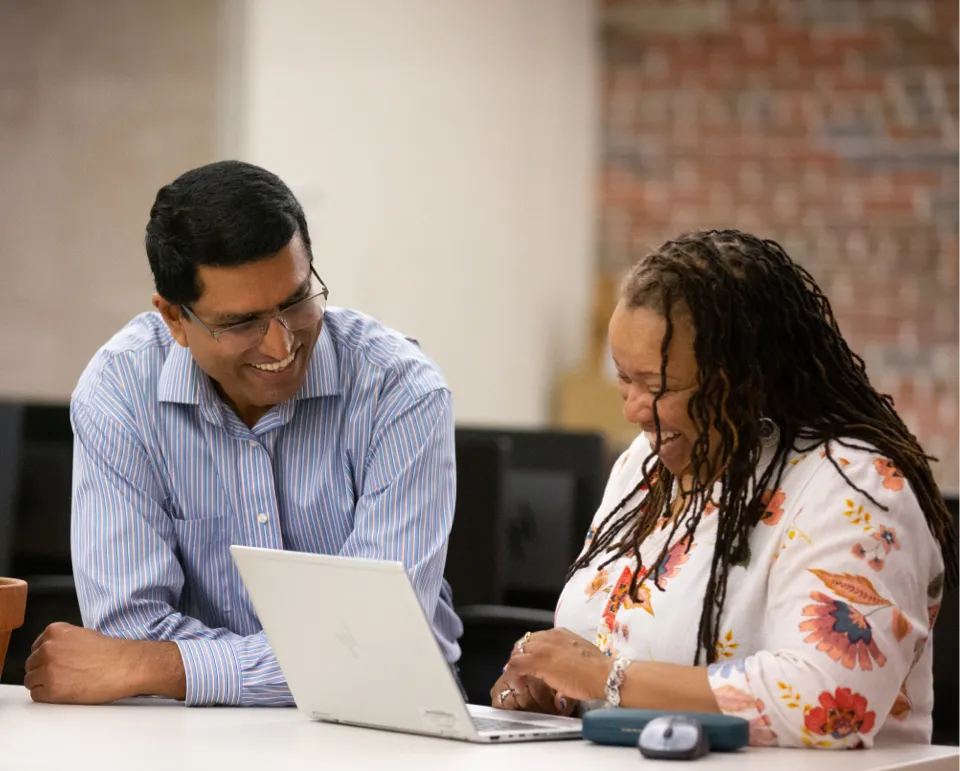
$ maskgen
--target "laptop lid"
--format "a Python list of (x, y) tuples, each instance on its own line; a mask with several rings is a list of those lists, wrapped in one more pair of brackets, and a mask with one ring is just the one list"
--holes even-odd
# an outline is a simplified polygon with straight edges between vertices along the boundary
[(299, 709), (315, 719), (463, 738), (475, 737), (477, 733), (457, 685), (401, 563), (299, 553), (233, 545), (230, 550)]

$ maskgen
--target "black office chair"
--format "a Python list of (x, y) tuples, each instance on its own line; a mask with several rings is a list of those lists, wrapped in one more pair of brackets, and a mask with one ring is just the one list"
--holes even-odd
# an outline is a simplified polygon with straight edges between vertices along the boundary
[(79, 625), (82, 621), (73, 579), (70, 552), (70, 522), (72, 479), (73, 440), (68, 405), (4, 404), (0, 408), (0, 557), (0, 573), (26, 579), (29, 585), (24, 625), (12, 634), (3, 675), (3, 684), (22, 684), (23, 667), (33, 642), (50, 622), (64, 621)]
[(459, 673), (470, 701), (489, 704), (489, 690), (498, 678), (516, 640), (525, 633), (553, 627), (553, 609), (562, 586), (566, 568), (575, 557), (599, 503), (612, 458), (606, 458), (603, 438), (598, 434), (466, 428), (457, 428), (458, 494), (446, 574), (454, 590), (454, 603), (464, 625)]
[(503, 575), (499, 567), (501, 563), (501, 540), (498, 535), (506, 508), (506, 480), (509, 468), (512, 444), (508, 438), (500, 435), (480, 436), (464, 436), (457, 432), (455, 442), (457, 465), (457, 493), (454, 521), (448, 546), (445, 576), (452, 589), (456, 606), (493, 605), (502, 603)]
[(501, 674), (515, 642), (527, 633), (553, 628), (553, 613), (547, 610), (496, 606), (477, 605), (460, 608), (458, 612), (464, 625), (464, 634), (460, 641), (461, 657), (459, 664), (461, 680), (470, 703), (490, 704), (489, 691)]
[(12, 403), (0, 403), (0, 576), (11, 576), (13, 571), (13, 545), (15, 529), (18, 482), (21, 464), (20, 459), (21, 439), (24, 409), (21, 405)]
[(502, 598), (498, 602), (504, 605), (552, 610), (564, 583), (565, 571), (579, 553), (586, 533), (600, 502), (613, 458), (608, 455), (604, 438), (597, 433), (457, 427), (457, 443), (488, 441), (494, 438), (508, 439), (511, 445), (509, 464), (504, 484), (504, 510), (498, 525), (497, 568), (501, 573)]

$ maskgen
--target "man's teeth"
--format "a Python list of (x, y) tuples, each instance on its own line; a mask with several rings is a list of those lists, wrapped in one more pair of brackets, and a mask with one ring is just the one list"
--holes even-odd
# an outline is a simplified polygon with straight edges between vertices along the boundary
[[(661, 432), (661, 447), (676, 438), (680, 436), (680, 432)], [(644, 432), (644, 434), (651, 446), (656, 446), (657, 434), (649, 432)]]
[(276, 363), (266, 364), (252, 364), (251, 366), (263, 371), (274, 372), (278, 372), (287, 368), (294, 360), (296, 355), (296, 351), (294, 351), (285, 359)]

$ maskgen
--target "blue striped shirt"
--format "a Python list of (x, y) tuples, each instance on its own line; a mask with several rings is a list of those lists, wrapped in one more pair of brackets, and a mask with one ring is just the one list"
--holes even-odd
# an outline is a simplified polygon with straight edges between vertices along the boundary
[[(442, 577), (455, 500), (454, 432), (451, 395), (436, 367), (414, 343), (368, 317), (349, 310), (329, 308), (301, 389), (294, 398), (273, 408), (250, 430), (221, 399), (188, 350), (174, 342), (158, 313), (138, 315), (96, 354), (80, 378), (71, 403), (75, 448), (71, 539), (74, 571), (84, 624), (115, 637), (176, 642), (185, 665), (187, 704), (292, 704), (291, 695), (228, 551), (230, 544), (403, 561), (447, 660), (457, 661), (462, 628)], [(357, 598), (375, 612), (376, 598)]]

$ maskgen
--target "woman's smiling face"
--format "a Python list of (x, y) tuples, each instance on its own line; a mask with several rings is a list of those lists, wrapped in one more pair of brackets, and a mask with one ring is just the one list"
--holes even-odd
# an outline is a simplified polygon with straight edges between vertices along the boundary
[[(665, 317), (647, 307), (629, 308), (622, 301), (614, 311), (609, 324), (609, 341), (617, 372), (625, 419), (642, 430), (653, 449), (657, 448), (658, 440), (653, 405), (661, 386), (662, 345), (667, 326)], [(687, 314), (674, 311), (672, 335), (667, 354), (666, 389), (657, 402), (657, 414), (660, 425), (659, 457), (669, 471), (680, 479), (690, 474), (691, 454), (699, 434), (688, 412), (688, 404), (698, 386), (698, 368), (694, 348), (695, 330)]]

